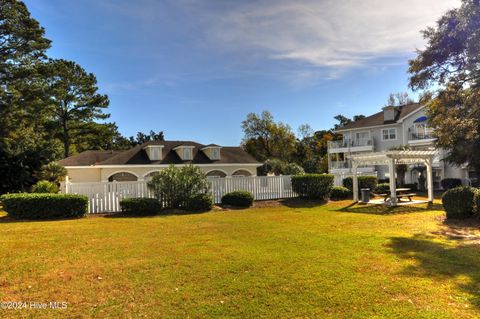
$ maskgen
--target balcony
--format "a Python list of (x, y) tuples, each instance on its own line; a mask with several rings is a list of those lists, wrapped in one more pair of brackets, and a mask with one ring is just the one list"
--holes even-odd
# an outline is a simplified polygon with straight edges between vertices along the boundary
[(330, 141), (328, 144), (328, 153), (345, 153), (352, 152), (369, 151), (373, 151), (374, 147), (373, 138), (369, 138), (367, 139), (357, 139), (349, 140), (351, 139), (336, 141)]
[[(344, 161), (330, 161), (329, 164), (329, 171), (332, 173), (346, 173), (351, 172), (351, 163), (348, 159)], [(360, 165), (358, 168), (358, 172), (373, 172), (374, 170), (374, 166), (370, 166)]]
[(429, 128), (424, 125), (421, 126), (415, 125), (408, 129), (408, 144), (411, 145), (426, 145), (433, 144), (433, 143), (436, 139), (436, 138), (433, 133), (433, 129)]

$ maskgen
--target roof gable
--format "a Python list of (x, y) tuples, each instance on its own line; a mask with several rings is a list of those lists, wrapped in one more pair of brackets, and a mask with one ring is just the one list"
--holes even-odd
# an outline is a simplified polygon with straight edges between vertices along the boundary
[[(65, 166), (113, 165), (159, 165), (182, 164), (260, 164), (253, 157), (240, 147), (221, 147), (221, 158), (218, 160), (211, 160), (201, 149), (208, 146), (191, 141), (152, 141), (134, 147), (128, 150), (122, 151), (89, 151), (81, 153), (59, 161), (59, 163)], [(156, 161), (151, 161), (144, 148), (149, 145), (163, 145), (164, 156), (162, 160)], [(188, 146), (192, 147), (193, 156), (193, 160), (182, 160), (174, 149), (179, 146)], [(93, 155), (87, 156), (88, 152), (102, 152), (112, 154), (109, 156), (99, 157), (93, 161)], [(86, 156), (89, 160), (83, 160)]]
[(423, 107), (420, 103), (414, 103), (410, 104), (403, 105), (398, 107), (398, 113), (393, 121), (384, 121), (384, 113), (385, 112), (381, 111), (372, 115), (356, 121), (348, 124), (335, 131), (342, 131), (346, 130), (363, 128), (368, 127), (384, 125), (399, 123), (399, 119), (400, 120), (409, 115), (413, 113)]

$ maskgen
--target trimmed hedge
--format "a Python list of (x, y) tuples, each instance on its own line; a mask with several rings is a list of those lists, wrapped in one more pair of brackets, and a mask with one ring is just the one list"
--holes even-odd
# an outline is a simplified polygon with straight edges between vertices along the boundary
[(20, 193), (14, 194), (7, 194), (0, 196), (0, 202), (3, 204), (3, 208), (9, 216), (19, 219), (50, 219), (76, 217), (82, 217), (87, 213), (88, 207), (88, 199), (86, 196), (70, 194), (62, 194)]
[(236, 191), (225, 194), (221, 199), (221, 204), (224, 205), (228, 205), (242, 207), (248, 207), (252, 206), (254, 200), (253, 196), (250, 192), (246, 191)]
[(380, 183), (373, 189), (373, 193), (378, 194), (386, 194), (390, 193), (390, 184), (388, 183)]
[(45, 180), (40, 180), (42, 181), (38, 181), (35, 185), (32, 186), (32, 192), (35, 193), (50, 193), (55, 194), (59, 192), (59, 188), (55, 183)]
[[(378, 183), (378, 178), (374, 176), (358, 176), (358, 187), (359, 193), (362, 188), (369, 188), (370, 190), (374, 190)], [(348, 177), (344, 179), (343, 180), (343, 186), (351, 190), (353, 190), (353, 179), (352, 177)]]
[(443, 189), (447, 190), (461, 186), (462, 186), (462, 182), (461, 179), (455, 178), (446, 178), (441, 180), (441, 185)]
[(309, 198), (311, 199), (328, 200), (331, 190), (333, 186), (334, 176), (329, 174), (306, 174), (302, 175), (296, 175), (291, 177), (292, 187), (293, 191), (297, 193), (301, 197)]
[(211, 195), (209, 194), (197, 194), (187, 199), (185, 205), (185, 209), (188, 211), (197, 211), (201, 212), (210, 211), (213, 207), (213, 199)]
[(341, 186), (334, 186), (331, 188), (330, 199), (333, 200), (343, 200), (348, 198), (352, 196), (352, 190), (351, 192), (348, 188)]
[(125, 198), (120, 201), (121, 210), (124, 214), (140, 216), (154, 215), (158, 213), (162, 208), (160, 203), (157, 199), (151, 198)]
[(461, 219), (468, 218), (474, 215), (475, 209), (474, 198), (478, 196), (479, 190), (471, 187), (464, 187), (462, 186), (460, 187), (453, 188), (445, 192), (442, 196), (442, 203), (444, 208), (446, 212), (447, 219), (453, 218), (454, 219)]

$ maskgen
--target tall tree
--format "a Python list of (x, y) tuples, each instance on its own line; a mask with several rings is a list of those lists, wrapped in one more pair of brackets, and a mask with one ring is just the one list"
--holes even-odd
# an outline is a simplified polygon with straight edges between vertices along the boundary
[(41, 68), (46, 58), (45, 52), (50, 46), (50, 41), (44, 37), (44, 30), (35, 19), (31, 17), (27, 8), (23, 2), (14, 0), (0, 0), (0, 177), (0, 193), (25, 190), (36, 181), (34, 174), (40, 167), (53, 159), (56, 154), (57, 146), (55, 142), (51, 141), (43, 126), (48, 119), (45, 104), (45, 83)]
[(81, 137), (85, 130), (91, 128), (94, 121), (108, 118), (109, 114), (104, 113), (104, 109), (108, 107), (109, 103), (108, 97), (97, 92), (98, 90), (96, 77), (91, 73), (87, 73), (83, 68), (74, 62), (61, 59), (57, 60), (50, 60), (46, 67), (46, 71), (48, 75), (48, 86), (49, 102), (53, 109), (53, 119), (51, 123), (51, 128), (54, 135), (63, 143), (64, 155), (66, 157), (70, 156), (71, 147), (79, 137)]
[(253, 113), (248, 114), (246, 119), (242, 123), (242, 128), (245, 135), (243, 141), (243, 145), (247, 152), (248, 152), (258, 160), (262, 161), (273, 158), (278, 158), (288, 162), (292, 159), (295, 148), (296, 139), (289, 125), (279, 122), (275, 122), (271, 113), (267, 111), (263, 111), (260, 115)]
[(448, 159), (451, 163), (460, 164), (467, 163), (480, 175), (480, 8), (480, 0), (462, 0), (461, 7), (447, 11), (437, 22), (436, 25), (423, 31), (423, 35), (427, 42), (426, 48), (417, 51), (417, 57), (409, 62), (410, 82), (410, 87), (415, 90), (425, 90), (422, 102), (426, 104), (429, 121), (429, 125), (433, 128), (438, 138), (437, 142), (439, 146), (449, 151)]
[(406, 92), (400, 92), (396, 93), (390, 93), (386, 103), (385, 106), (399, 106), (414, 103), (414, 99), (410, 97), (410, 95)]
[(339, 122), (339, 123), (334, 125), (334, 130), (340, 129), (346, 125), (351, 123), (362, 119), (365, 118), (365, 115), (354, 115), (352, 119), (349, 118), (340, 114), (336, 116), (333, 118)]

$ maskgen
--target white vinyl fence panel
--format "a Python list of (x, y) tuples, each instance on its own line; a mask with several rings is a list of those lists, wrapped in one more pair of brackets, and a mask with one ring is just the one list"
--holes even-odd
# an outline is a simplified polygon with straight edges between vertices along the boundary
[[(148, 189), (146, 181), (135, 181), (133, 182), (106, 182), (84, 183), (67, 183), (63, 188), (66, 193), (84, 195), (88, 197), (89, 201), (89, 213), (114, 212), (121, 211), (119, 203), (123, 198), (144, 197), (150, 198), (154, 197), (152, 192)], [(292, 191), (291, 176), (253, 176), (251, 177), (240, 177), (210, 178), (212, 196), (216, 204), (220, 203), (222, 196), (229, 192), (242, 190), (251, 192), (256, 200), (263, 200), (289, 198), (297, 197), (298, 195)]]

